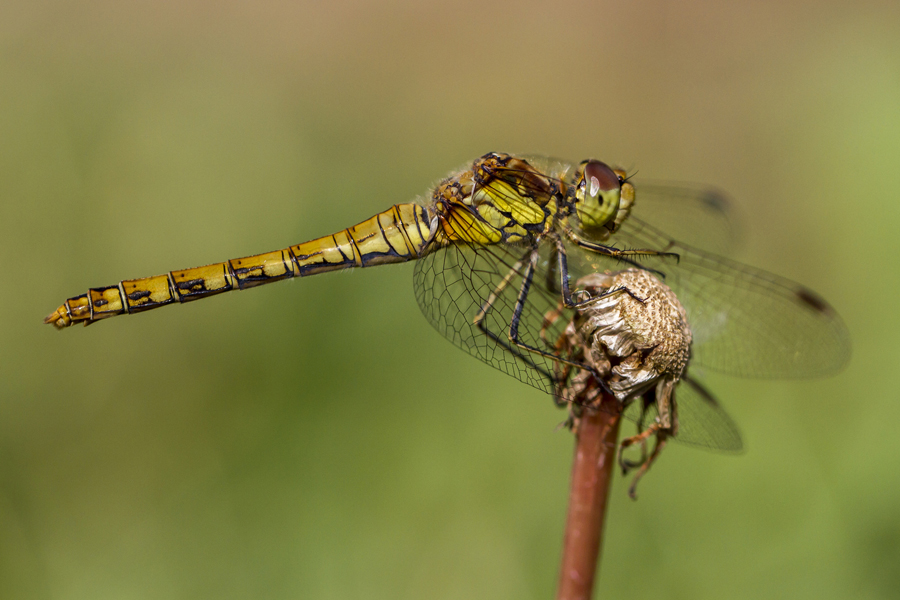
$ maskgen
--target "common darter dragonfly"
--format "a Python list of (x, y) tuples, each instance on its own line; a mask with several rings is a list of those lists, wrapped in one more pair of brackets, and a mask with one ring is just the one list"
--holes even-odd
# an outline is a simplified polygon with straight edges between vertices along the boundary
[[(130, 314), (295, 277), (345, 269), (415, 261), (414, 286), (417, 302), (429, 322), (453, 343), (489, 365), (550, 394), (560, 394), (557, 378), (560, 365), (589, 370), (590, 366), (567, 357), (547, 341), (559, 338), (566, 319), (544, 331), (544, 316), (561, 306), (572, 313), (597, 301), (597, 297), (576, 284), (584, 275), (611, 269), (644, 268), (670, 287), (685, 307), (693, 336), (691, 364), (737, 376), (799, 378), (836, 373), (849, 359), (850, 343), (846, 328), (832, 307), (811, 290), (784, 278), (707, 252), (667, 235), (665, 217), (655, 216), (652, 207), (665, 207), (663, 215), (692, 210), (715, 215), (720, 208), (705, 191), (685, 188), (648, 188), (640, 194), (649, 201), (645, 212), (627, 173), (594, 159), (572, 164), (555, 159), (488, 153), (443, 180), (420, 202), (400, 204), (340, 232), (272, 252), (100, 287), (69, 299), (44, 320), (60, 329), (79, 323), (87, 325), (112, 316)], [(714, 411), (707, 423), (698, 425), (695, 442), (712, 447), (728, 446), (714, 431), (728, 416), (716, 420)]]

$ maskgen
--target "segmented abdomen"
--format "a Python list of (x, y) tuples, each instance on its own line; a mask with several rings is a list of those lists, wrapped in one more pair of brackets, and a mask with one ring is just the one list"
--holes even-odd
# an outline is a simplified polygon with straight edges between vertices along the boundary
[(429, 253), (433, 234), (429, 210), (417, 204), (399, 204), (354, 226), (337, 233), (280, 250), (205, 266), (170, 272), (166, 274), (121, 282), (116, 285), (89, 289), (87, 293), (69, 299), (43, 321), (61, 329), (78, 322), (89, 324), (108, 317), (139, 312), (175, 303), (182, 303), (237, 289), (244, 289), (292, 277), (301, 277), (334, 270), (409, 261)]

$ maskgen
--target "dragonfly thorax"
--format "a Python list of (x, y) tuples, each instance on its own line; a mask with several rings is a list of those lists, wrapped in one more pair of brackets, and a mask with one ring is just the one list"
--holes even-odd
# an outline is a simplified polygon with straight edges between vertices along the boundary
[(563, 196), (562, 183), (545, 175), (521, 159), (506, 154), (490, 153), (474, 161), (470, 169), (464, 170), (442, 181), (432, 195), (432, 210), (439, 220), (442, 242), (453, 243), (460, 242), (477, 244), (514, 243), (526, 243), (547, 232), (553, 225), (559, 202)]

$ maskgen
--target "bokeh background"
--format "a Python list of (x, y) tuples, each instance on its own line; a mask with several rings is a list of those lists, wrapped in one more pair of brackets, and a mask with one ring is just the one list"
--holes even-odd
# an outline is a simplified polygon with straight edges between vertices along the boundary
[(705, 182), (732, 192), (747, 232), (739, 259), (802, 281), (834, 303), (853, 333), (854, 355), (848, 370), (830, 379), (788, 383), (705, 378), (743, 429), (748, 451), (739, 458), (670, 446), (630, 502), (625, 479), (615, 480), (598, 591), (603, 597), (732, 598), (883, 598), (900, 596), (900, 403), (897, 392), (900, 273), (900, 5), (896, 2), (403, 2), (136, 2), (0, 2), (0, 319), (0, 597), (24, 599), (225, 598), (550, 598), (555, 590), (573, 444), (549, 398), (468, 357), (434, 332), (419, 313), (411, 287), (412, 265), (324, 275), (58, 333), (40, 321), (63, 300), (97, 286), (283, 247), (338, 230), (424, 192), (451, 169), (490, 150), (601, 158), (639, 171), (641, 177)]

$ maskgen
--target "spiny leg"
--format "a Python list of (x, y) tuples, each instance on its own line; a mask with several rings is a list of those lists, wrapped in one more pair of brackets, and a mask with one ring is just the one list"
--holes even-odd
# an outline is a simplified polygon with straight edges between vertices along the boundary
[(560, 350), (559, 341), (553, 343), (548, 337), (548, 330), (552, 327), (563, 317), (564, 305), (562, 301), (560, 301), (555, 308), (545, 314), (539, 334), (540, 339), (549, 347), (556, 349), (558, 351)]
[[(590, 365), (563, 357), (558, 353), (551, 353), (522, 342), (519, 338), (519, 327), (527, 299), (530, 292), (539, 257), (539, 242), (531, 247), (521, 259), (516, 262), (488, 297), (472, 322), (491, 339), (536, 369), (556, 386), (560, 382), (557, 377), (527, 358), (522, 350), (564, 364), (591, 372), (604, 390), (610, 392), (601, 375)], [(489, 330), (484, 322), (488, 314), (492, 310), (500, 295), (510, 284), (516, 276), (522, 276), (523, 280), (520, 288), (508, 331), (508, 342), (504, 342), (499, 335)], [(566, 308), (578, 309), (595, 302), (600, 298), (619, 293), (627, 293), (638, 301), (643, 302), (642, 298), (636, 298), (627, 288), (617, 288), (581, 301), (574, 300), (569, 283), (566, 249), (558, 235), (548, 236), (554, 240), (557, 258), (556, 263), (563, 303)], [(607, 249), (625, 256), (631, 252), (612, 249)], [(547, 341), (542, 328), (542, 340)], [(520, 271), (527, 262), (524, 274)]]
[[(519, 292), (508, 332), (509, 341), (518, 348), (550, 359), (557, 362), (573, 366), (591, 373), (602, 388), (606, 393), (612, 394), (600, 373), (593, 367), (587, 364), (569, 359), (534, 347), (519, 340), (519, 326), (527, 298), (530, 291), (539, 257), (538, 249), (534, 247), (527, 258), (528, 264)], [(567, 287), (568, 270), (561, 270), (560, 276), (564, 278)], [(556, 386), (559, 382), (555, 380), (551, 380)], [(520, 263), (525, 262), (524, 256)]]
[(508, 341), (504, 340), (488, 328), (485, 322), (485, 318), (499, 296), (506, 288), (514, 277), (519, 274), (525, 259), (524, 257), (511, 266), (509, 271), (491, 293), (483, 304), (472, 322), (490, 339), (540, 373), (550, 381), (555, 382), (554, 376), (541, 366), (537, 364), (527, 356), (516, 348), (510, 345)]
[[(628, 473), (631, 469), (644, 465), (647, 461), (646, 444), (647, 439), (653, 435), (657, 435), (661, 429), (659, 421), (653, 423), (640, 433), (636, 435), (624, 439), (620, 442), (618, 452), (618, 461), (624, 475)], [(641, 460), (636, 462), (625, 459), (624, 453), (627, 448), (636, 444), (640, 444), (642, 449), (641, 454)]]
[[(629, 495), (632, 499), (636, 499), (636, 488), (638, 483), (651, 467), (665, 446), (669, 438), (673, 437), (675, 430), (670, 424), (662, 423), (658, 417), (649, 426), (638, 434), (624, 439), (620, 442), (617, 454), (617, 460), (624, 475), (634, 468), (638, 469), (629, 488)], [(638, 443), (641, 447), (641, 459), (636, 462), (625, 459), (624, 454), (625, 449)], [(643, 396), (640, 401), (644, 403), (638, 422), (638, 429), (640, 430), (649, 405)], [(647, 453), (647, 441), (652, 435), (655, 439), (654, 448), (648, 457)]]
[(609, 246), (592, 242), (583, 238), (570, 228), (566, 228), (565, 232), (569, 238), (578, 246), (596, 253), (616, 258), (620, 258), (634, 256), (658, 256), (675, 258), (677, 260), (681, 258), (678, 253), (639, 248), (624, 250)]
[(636, 488), (640, 480), (648, 471), (667, 443), (669, 436), (665, 429), (657, 432), (655, 445), (652, 454), (643, 463), (635, 475), (629, 488), (629, 495), (633, 500), (637, 500), (636, 492)]
[[(559, 236), (554, 236), (556, 261), (556, 269), (559, 274), (559, 281), (560, 285), (558, 293), (561, 293), (563, 304), (566, 308), (576, 309), (580, 309), (595, 303), (602, 298), (620, 293), (626, 293), (638, 302), (643, 303), (644, 299), (638, 297), (627, 288), (623, 286), (609, 290), (600, 294), (576, 301), (570, 289), (569, 283), (568, 266), (568, 256), (564, 244)], [(587, 294), (582, 289), (581, 294)]]
[[(532, 247), (512, 268), (489, 296), (473, 322), (488, 336), (510, 350), (514, 347), (549, 359), (556, 362), (573, 366), (591, 372), (606, 392), (611, 393), (599, 372), (590, 365), (563, 357), (557, 353), (551, 353), (522, 342), (519, 338), (519, 327), (527, 298), (530, 292), (539, 256), (539, 239), (537, 244)], [(513, 346), (503, 343), (498, 335), (488, 330), (484, 324), (484, 319), (493, 307), (499, 295), (510, 283), (515, 275), (522, 275), (523, 279), (508, 330), (508, 340)], [(552, 235), (557, 251), (560, 287), (563, 297), (563, 304), (568, 308), (580, 308), (609, 295), (623, 292), (633, 296), (626, 288), (618, 288), (579, 302), (574, 301), (569, 286), (569, 278), (565, 248), (558, 236)], [(556, 386), (559, 382), (558, 378), (550, 375), (550, 381)], [(524, 358), (524, 352), (518, 351), (513, 354)], [(527, 266), (523, 275), (519, 272), (527, 261)], [(543, 374), (547, 374), (546, 370), (539, 369)]]
[[(624, 474), (634, 468), (638, 468), (646, 462), (647, 458), (647, 445), (646, 440), (652, 432), (645, 431), (644, 423), (651, 406), (655, 405), (655, 399), (650, 398), (645, 394), (631, 401), (641, 403), (640, 413), (635, 422), (637, 429), (638, 435), (625, 438), (617, 453), (617, 460)], [(640, 459), (636, 461), (630, 460), (624, 457), (624, 448), (632, 445), (639, 442), (641, 449)], [(660, 426), (659, 422), (654, 420), (654, 423), (648, 426), (658, 429)], [(651, 393), (655, 398), (655, 394)]]
[[(553, 342), (549, 338), (549, 329), (555, 325), (564, 315), (565, 306), (561, 298), (555, 308), (545, 313), (539, 335), (542, 342), (558, 356), (565, 355), (574, 360), (580, 356), (588, 365), (591, 350), (590, 345), (579, 335), (567, 327)], [(571, 404), (563, 395), (568, 388), (564, 385), (569, 381), (574, 366), (557, 360), (554, 364), (554, 403), (559, 407), (569, 406), (569, 418), (562, 424), (570, 428), (574, 421), (576, 414)]]
[[(491, 293), (481, 307), (473, 322), (479, 329), (493, 341), (535, 369), (556, 387), (559, 382), (556, 376), (530, 358), (527, 353), (522, 350), (545, 357), (557, 363), (561, 363), (593, 372), (599, 379), (599, 375), (588, 365), (548, 352), (535, 348), (518, 341), (518, 326), (524, 307), (524, 303), (533, 278), (534, 271), (539, 255), (537, 245), (528, 250), (524, 256), (511, 267), (509, 271)], [(515, 323), (516, 339), (509, 338), (505, 340), (498, 334), (492, 331), (487, 327), (486, 320), (487, 315), (494, 307), (500, 295), (510, 284), (515, 277), (522, 275), (521, 270), (526, 261), (529, 265), (526, 276), (527, 285), (523, 285), (524, 291), (520, 289), (515, 309), (511, 321)]]
[(516, 301), (508, 332), (509, 341), (517, 347), (532, 353), (546, 357), (552, 360), (572, 365), (593, 372), (600, 380), (600, 375), (592, 368), (585, 364), (570, 360), (534, 347), (519, 340), (519, 327), (527, 298), (530, 292), (539, 256), (538, 249), (534, 248), (530, 252), (528, 263)]
[(586, 240), (570, 229), (566, 227), (565, 232), (568, 238), (579, 247), (594, 253), (613, 258), (630, 265), (650, 272), (662, 279), (666, 278), (664, 273), (658, 270), (646, 267), (642, 265), (636, 260), (629, 257), (653, 257), (674, 258), (676, 262), (680, 260), (679, 253), (660, 251), (649, 249), (634, 249), (624, 250), (600, 244)]

